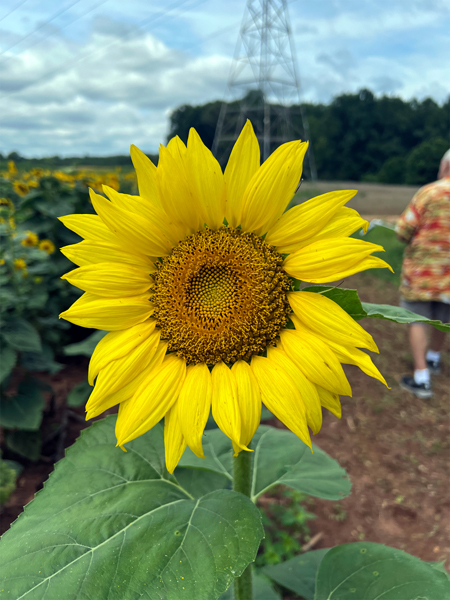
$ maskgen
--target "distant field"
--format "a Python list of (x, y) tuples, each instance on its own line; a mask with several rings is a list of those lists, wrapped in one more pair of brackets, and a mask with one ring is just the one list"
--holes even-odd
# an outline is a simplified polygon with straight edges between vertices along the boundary
[(358, 190), (358, 194), (345, 206), (356, 209), (362, 216), (377, 216), (400, 215), (420, 186), (388, 185), (357, 182), (345, 182), (339, 181), (331, 182), (321, 181), (313, 183), (314, 182), (304, 181), (300, 190), (296, 196), (296, 202), (302, 202), (314, 196), (335, 190), (352, 189)]

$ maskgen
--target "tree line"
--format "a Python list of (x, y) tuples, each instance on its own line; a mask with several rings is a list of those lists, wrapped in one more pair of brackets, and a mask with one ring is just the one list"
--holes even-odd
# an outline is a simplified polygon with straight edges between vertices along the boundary
[[(310, 132), (310, 141), (313, 149), (319, 180), (343, 180), (419, 185), (435, 180), (440, 160), (450, 145), (450, 96), (442, 106), (429, 98), (420, 102), (416, 100), (406, 101), (399, 98), (387, 96), (377, 97), (369, 90), (363, 89), (359, 93), (338, 95), (330, 104), (303, 104), (302, 109), (308, 120)], [(197, 106), (185, 105), (178, 108), (171, 114), (169, 138), (176, 135), (186, 142), (190, 126), (195, 128), (207, 146), (211, 149), (222, 102), (216, 101)], [(293, 133), (302, 132), (300, 106), (291, 106), (290, 110)], [(229, 104), (231, 117), (237, 119), (237, 103)], [(276, 119), (278, 106), (273, 106), (271, 112)], [(245, 98), (247, 106), (249, 99), (255, 104), (254, 98)]]

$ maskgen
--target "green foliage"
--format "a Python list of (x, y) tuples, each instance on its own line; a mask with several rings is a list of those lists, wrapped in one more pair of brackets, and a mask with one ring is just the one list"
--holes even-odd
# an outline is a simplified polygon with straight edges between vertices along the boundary
[[(281, 600), (281, 596), (274, 589), (269, 581), (264, 577), (254, 572), (253, 577), (253, 596), (252, 600)], [(235, 600), (234, 587), (230, 586), (226, 592), (220, 596), (220, 600)]]
[(437, 174), (439, 167), (440, 160), (448, 148), (449, 144), (441, 137), (424, 141), (411, 151), (406, 161), (406, 173), (405, 180), (407, 184), (424, 184), (429, 183), (437, 179)]
[[(440, 160), (448, 146), (444, 141), (448, 138), (448, 119), (450, 99), (441, 106), (429, 98), (421, 102), (415, 100), (409, 101), (385, 96), (378, 98), (369, 90), (364, 89), (357, 93), (337, 96), (329, 105), (319, 104), (303, 104), (303, 110), (307, 116), (319, 179), (330, 181), (335, 180), (370, 181), (374, 182), (422, 185), (435, 180)], [(221, 103), (213, 102), (198, 106), (183, 105), (172, 113), (169, 137), (179, 135), (185, 142), (190, 127), (197, 128), (207, 146), (211, 148)], [(291, 116), (294, 131), (303, 132), (299, 106), (291, 106)], [(244, 100), (247, 107), (255, 107), (263, 101), (258, 91), (250, 91)], [(276, 134), (281, 134), (283, 125), (277, 118), (277, 107), (273, 106), (271, 116)], [(236, 120), (229, 122), (230, 130), (237, 124), (237, 110), (229, 110), (226, 118)], [(230, 109), (236, 109), (236, 103), (230, 103)], [(258, 127), (262, 131), (262, 122)]]
[(42, 439), (41, 432), (39, 431), (14, 430), (5, 432), (5, 442), (7, 448), (16, 454), (24, 458), (34, 461), (38, 461), (41, 455)]
[(87, 380), (86, 380), (74, 386), (67, 396), (67, 402), (68, 406), (72, 407), (76, 407), (84, 404), (87, 400), (93, 388), (92, 387)]
[(248, 498), (228, 490), (217, 490), (195, 500), (164, 467), (163, 428), (159, 426), (129, 444), (126, 453), (115, 447), (114, 425), (116, 417), (108, 417), (83, 431), (80, 438), (69, 450), (66, 458), (59, 462), (46, 485), (2, 539), (0, 599), (11, 600), (24, 596), (51, 600), (89, 598), (93, 600), (147, 598), (154, 600), (164, 597), (168, 600), (212, 600), (218, 598), (254, 559), (263, 534), (258, 510)]
[(63, 349), (65, 355), (70, 356), (85, 356), (89, 358), (92, 354), (98, 342), (105, 336), (107, 332), (103, 331), (96, 331), (84, 339), (83, 341), (65, 346)]
[(14, 490), (16, 486), (16, 482), (17, 474), (15, 470), (9, 466), (8, 462), (0, 459), (0, 505), (4, 504), (8, 499)]
[[(254, 449), (254, 459), (252, 477), (252, 498), (255, 502), (258, 497), (275, 486), (281, 484), (309, 495), (332, 500), (338, 500), (350, 494), (351, 485), (344, 469), (323, 451), (314, 445), (312, 451), (290, 431), (277, 429), (266, 426), (259, 426), (251, 444)], [(206, 431), (203, 445), (206, 459), (199, 459), (187, 448), (178, 466), (214, 472), (223, 477), (223, 485), (232, 480), (232, 459), (233, 451), (229, 441), (219, 429)]]
[(306, 600), (314, 600), (314, 595), (316, 583), (316, 578), (319, 567), (328, 549), (320, 549), (301, 554), (280, 564), (266, 566), (262, 572), (283, 587), (289, 589), (302, 597)]
[(265, 531), (265, 537), (261, 545), (260, 552), (256, 560), (256, 566), (261, 567), (276, 564), (292, 558), (302, 550), (302, 541), (308, 541), (310, 532), (308, 522), (316, 517), (304, 507), (305, 495), (295, 490), (287, 489), (282, 489), (276, 498), (271, 499), (261, 507), (263, 524)]
[(18, 428), (28, 431), (34, 431), (39, 429), (42, 419), (42, 413), (44, 408), (45, 402), (44, 398), (35, 380), (29, 378), (24, 380), (20, 383), (16, 394), (11, 396), (3, 394), (1, 399), (2, 401), (0, 416), (0, 425), (7, 428), (14, 429)]
[(359, 542), (336, 547), (328, 551), (321, 562), (317, 576), (315, 600), (326, 598), (330, 600), (352, 600), (359, 598), (374, 600), (381, 598), (385, 600), (413, 600), (424, 599), (437, 600), (450, 597), (450, 580), (446, 574), (415, 557), (402, 551), (379, 544)]

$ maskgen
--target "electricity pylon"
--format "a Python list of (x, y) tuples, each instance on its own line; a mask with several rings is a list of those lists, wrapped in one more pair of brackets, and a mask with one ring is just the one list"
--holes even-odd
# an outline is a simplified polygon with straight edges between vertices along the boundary
[[(247, 118), (251, 120), (265, 160), (275, 148), (281, 144), (294, 139), (310, 140), (308, 123), (301, 103), (300, 92), (300, 84), (286, 0), (247, 0), (246, 7), (227, 84), (226, 100), (222, 105), (216, 129), (212, 151), (221, 163), (225, 163), (233, 145)], [(307, 155), (307, 165), (311, 179), (316, 181), (317, 177), (311, 143)]]

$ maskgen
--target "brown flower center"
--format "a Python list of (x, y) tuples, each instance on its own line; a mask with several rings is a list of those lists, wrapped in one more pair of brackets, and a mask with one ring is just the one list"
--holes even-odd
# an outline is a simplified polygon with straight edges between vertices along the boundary
[(249, 360), (253, 354), (260, 354), (272, 343), (286, 323), (290, 310), (286, 295), (290, 288), (289, 276), (281, 269), (282, 257), (275, 249), (255, 234), (244, 233), (240, 229), (222, 228), (217, 231), (205, 230), (190, 236), (176, 246), (170, 256), (164, 258), (153, 276), (155, 283), (151, 299), (156, 308), (154, 316), (161, 330), (161, 338), (168, 341), (168, 349), (192, 364), (203, 362), (212, 365), (220, 361), (232, 363), (239, 359)]

